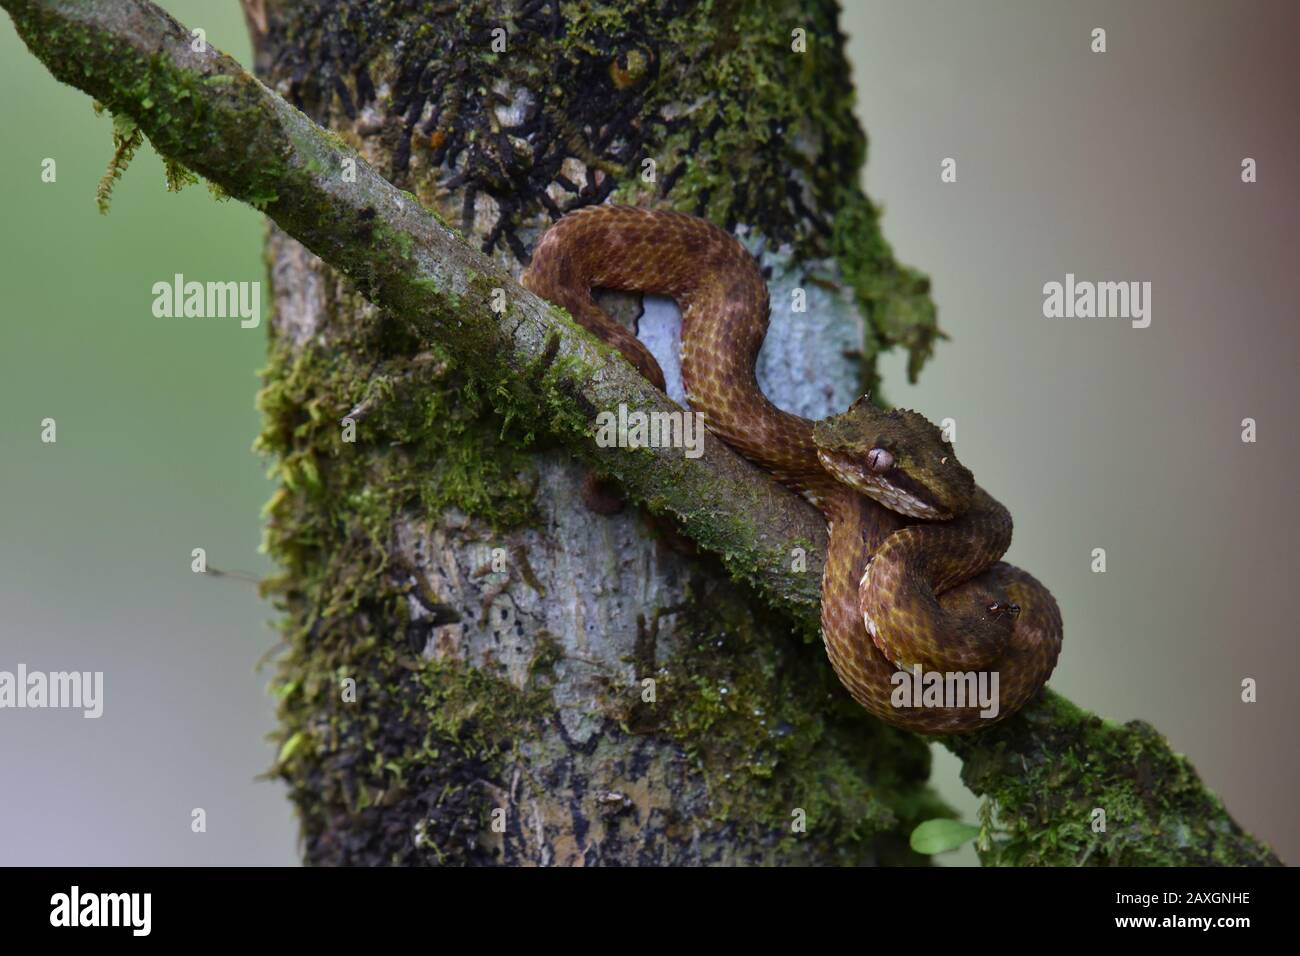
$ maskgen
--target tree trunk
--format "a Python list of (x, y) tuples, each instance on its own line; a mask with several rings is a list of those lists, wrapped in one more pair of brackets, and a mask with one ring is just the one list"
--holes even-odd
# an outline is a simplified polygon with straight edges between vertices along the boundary
[[(503, 419), (447, 355), (420, 351), (404, 315), (377, 315), (355, 287), (274, 226), (267, 239), (276, 311), (264, 403), (264, 447), (278, 457), (283, 486), (269, 508), (268, 546), (284, 572), (270, 587), (283, 610), (281, 774), (299, 811), (309, 864), (422, 863), (863, 863), (916, 861), (905, 840), (916, 821), (945, 812), (927, 788), (928, 748), (867, 718), (841, 693), (815, 636), (799, 632), (667, 527), (630, 506), (610, 517), (588, 511), (579, 492), (586, 472), (528, 421)], [(767, 270), (774, 309), (759, 379), (777, 404), (814, 419), (843, 408), (874, 381), (874, 356), (882, 346), (905, 344), (919, 369), (935, 332), (925, 281), (894, 264), (857, 182), (866, 142), (856, 124), (835, 4), (818, 0), (753, 4), (300, 2), (245, 0), (261, 78), (518, 276), (538, 235), (563, 212), (608, 200), (702, 214), (739, 235)], [(680, 400), (673, 305), (607, 293), (603, 301), (653, 348)]]

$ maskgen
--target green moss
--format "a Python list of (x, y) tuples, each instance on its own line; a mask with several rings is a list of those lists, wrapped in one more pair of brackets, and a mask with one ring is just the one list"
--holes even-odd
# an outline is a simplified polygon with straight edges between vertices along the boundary
[[(493, 762), (494, 758), (512, 751), (523, 741), (540, 738), (542, 722), (554, 711), (551, 696), (540, 675), (550, 669), (538, 658), (530, 671), (535, 679), (522, 691), (501, 677), (480, 668), (451, 663), (428, 662), (419, 670), (417, 678), (423, 691), (417, 720), (426, 713), (429, 718), (429, 738), (438, 743), (459, 748), (465, 757)], [(407, 761), (418, 767), (438, 754), (405, 754)]]
[(143, 134), (134, 121), (129, 116), (113, 114), (113, 137), (114, 151), (104, 175), (99, 182), (96, 193), (97, 206), (101, 214), (108, 214), (112, 191), (116, 183), (121, 177), (143, 141)]
[[(98, 195), (102, 211), (107, 205), (109, 191), (145, 134), (162, 156), (200, 172), (213, 172), (230, 194), (263, 208), (276, 200), (276, 186), (285, 184), (287, 172), (276, 149), (258, 136), (269, 109), (255, 80), (240, 73), (233, 59), (221, 64), (230, 71), (202, 75), (179, 68), (164, 51), (145, 55), (126, 41), (107, 36), (80, 22), (73, 13), (47, 5), (15, 2), (10, 11), (19, 32), (56, 77), (94, 95), (98, 108), (107, 108), (114, 116), (116, 150)], [(198, 93), (203, 87), (228, 86), (226, 110), (214, 111)], [(235, 143), (223, 152), (218, 146)]]
[[(411, 359), (415, 344), (390, 326), (383, 350), (307, 347), (295, 358), (286, 345), (276, 349), (260, 404), (266, 419), (258, 449), (278, 457), (276, 472), (288, 491), (304, 495), (302, 502), (309, 510), (334, 501), (342, 512), (367, 514), (371, 527), (380, 529), (403, 508), (416, 505), (435, 513), (454, 506), (499, 528), (517, 527), (532, 520), (531, 460), (524, 450), (526, 438), (496, 418), (479, 386), (459, 375), (446, 357), (429, 351)], [(344, 418), (353, 418), (355, 441), (349, 443)]]
[[(869, 320), (865, 329), (864, 355), (873, 356), (898, 345), (908, 352), (907, 370), (910, 381), (915, 382), (924, 364), (932, 354), (936, 340), (947, 337), (939, 330), (928, 277), (895, 261), (891, 250), (879, 228), (878, 215), (865, 195), (856, 189), (843, 188), (836, 202), (832, 244), (834, 256)], [(864, 363), (864, 390), (881, 400), (880, 380), (874, 361)]]
[(199, 177), (181, 163), (164, 157), (164, 172), (168, 191), (178, 192), (187, 186), (195, 184), (199, 181)]
[[(537, 713), (549, 708), (549, 693), (538, 682), (522, 691), (487, 670), (426, 661), (416, 654), (423, 633), (409, 623), (410, 572), (390, 565), (390, 536), (396, 523), (456, 508), (499, 529), (517, 528), (535, 519), (531, 465), (522, 436), (502, 422), (484, 396), (443, 355), (419, 352), (405, 324), (385, 320), (350, 341), (313, 342), (296, 353), (284, 342), (273, 347), (260, 402), (265, 424), (257, 447), (273, 456), (281, 487), (266, 508), (266, 548), (283, 572), (263, 585), (280, 607), (286, 650), (277, 663), (280, 712), (278, 775), (285, 779), (300, 810), (309, 859), (319, 862), (487, 862), (487, 851), (467, 835), (484, 832), (479, 819), (487, 810), (480, 784), (512, 741), (525, 739)], [(342, 848), (331, 842), (340, 831), (370, 826), (386, 835), (374, 846)], [(348, 676), (359, 681), (356, 703), (343, 702), (340, 683)], [(467, 844), (448, 844), (447, 832), (466, 833)], [(393, 815), (406, 820), (409, 830), (392, 831)], [(362, 818), (387, 813), (382, 829)], [(336, 307), (353, 311), (360, 303), (348, 297)], [(351, 418), (355, 433), (349, 443), (345, 418)], [(539, 682), (548, 665), (544, 659), (536, 668)]]
[[(553, 705), (539, 667), (528, 686), (521, 689), (482, 668), (418, 659), (388, 642), (357, 642), (341, 654), (295, 648), (288, 661), (301, 678), (283, 684), (281, 712), (284, 723), (304, 726), (285, 741), (275, 771), (288, 781), (301, 813), (308, 858), (317, 863), (389, 864), (393, 865), (491, 863), (494, 854), (481, 841), (496, 806), (484, 781), (504, 782), (516, 748), (538, 739)], [(336, 845), (337, 836), (348, 829), (375, 835), (353, 846)], [(359, 680), (355, 702), (342, 700), (342, 679), (356, 675)], [(329, 657), (334, 666), (315, 671)]]
[[(1099, 719), (1049, 691), (1039, 700), (1003, 725), (972, 738), (952, 739), (948, 744), (964, 761), (962, 778), (974, 792), (985, 795), (980, 821), (982, 830), (977, 846), (986, 865), (1033, 865), (1214, 866), (1277, 865), (1276, 857), (1264, 846), (1243, 833), (1183, 756), (1175, 753), (1155, 729), (1137, 720), (1124, 725)], [(1103, 811), (1105, 831), (1093, 827)]]
[[(823, 655), (811, 654), (805, 643), (769, 616), (754, 613), (754, 602), (735, 587), (705, 573), (692, 578), (690, 601), (678, 610), (677, 633), (686, 633), (682, 651), (655, 665), (644, 652), (636, 660), (638, 682), (629, 699), (624, 689), (611, 688), (612, 699), (625, 701), (621, 718), (630, 732), (664, 734), (677, 741), (707, 785), (710, 816), (696, 825), (766, 831), (775, 843), (776, 859), (800, 860), (810, 841), (817, 845), (817, 859), (857, 865), (882, 853), (888, 862), (918, 862), (899, 837), (922, 819), (951, 813), (923, 783), (929, 771), (929, 751), (912, 737), (872, 721), (844, 693)], [(658, 619), (651, 619), (642, 630), (657, 633)], [(646, 679), (653, 680), (653, 700), (648, 702)], [(800, 816), (807, 827), (802, 833), (792, 826)]]

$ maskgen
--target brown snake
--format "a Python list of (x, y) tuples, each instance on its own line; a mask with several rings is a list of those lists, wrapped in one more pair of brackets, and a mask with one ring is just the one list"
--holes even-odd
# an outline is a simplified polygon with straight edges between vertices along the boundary
[[(855, 700), (879, 718), (901, 728), (932, 734), (971, 732), (1015, 712), (1043, 686), (1055, 666), (1062, 640), (1062, 621), (1053, 595), (1030, 575), (999, 560), (1011, 542), (1012, 521), (1007, 510), (976, 485), (936, 426), (912, 410), (883, 411), (860, 399), (847, 412), (816, 423), (779, 410), (761, 392), (753, 369), (769, 323), (768, 291), (756, 262), (731, 235), (700, 218), (628, 207), (602, 206), (581, 209), (557, 221), (538, 242), (522, 284), (570, 313), (580, 324), (614, 346), (655, 386), (664, 388), (663, 372), (644, 344), (596, 305), (590, 293), (595, 287), (672, 296), (682, 313), (682, 372), (687, 398), (712, 433), (812, 502), (828, 521), (829, 543), (822, 584), (821, 631), (832, 667)], [(993, 693), (994, 706), (975, 700), (980, 678)]]

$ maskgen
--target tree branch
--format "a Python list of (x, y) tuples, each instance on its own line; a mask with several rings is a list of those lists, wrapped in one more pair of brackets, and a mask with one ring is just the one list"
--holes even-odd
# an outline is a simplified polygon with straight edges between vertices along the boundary
[[(56, 77), (134, 119), (161, 154), (205, 176), (230, 195), (254, 205), (356, 285), (372, 302), (411, 321), (429, 343), (437, 343), (485, 387), (502, 413), (543, 423), (579, 457), (608, 474), (656, 513), (671, 515), (690, 538), (721, 556), (731, 574), (752, 584), (809, 634), (817, 629), (824, 524), (815, 510), (717, 441), (707, 441), (703, 457), (689, 461), (676, 449), (601, 449), (594, 441), (596, 413), (625, 403), (629, 411), (670, 411), (678, 409), (611, 350), (513, 280), (499, 264), (468, 246), (447, 224), (380, 176), (348, 148), (211, 46), (197, 52), (186, 29), (147, 0), (0, 0), (29, 48)], [(987, 863), (1277, 864), (1275, 855), (1239, 828), (1190, 767), (1148, 724), (1103, 722), (1049, 691), (1019, 714), (984, 732), (944, 742), (964, 760), (963, 780), (987, 799), (981, 853)], [(808, 553), (807, 571), (793, 571), (790, 554), (798, 546)], [(499, 315), (492, 308), (496, 290), (503, 290), (508, 307)], [(1105, 829), (1096, 829), (1098, 808), (1105, 813)]]

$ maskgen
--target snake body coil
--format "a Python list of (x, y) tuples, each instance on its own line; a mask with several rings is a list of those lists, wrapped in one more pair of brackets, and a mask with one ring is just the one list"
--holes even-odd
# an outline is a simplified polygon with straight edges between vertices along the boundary
[[(611, 344), (660, 389), (665, 380), (656, 360), (633, 334), (609, 318), (590, 296), (595, 287), (672, 296), (682, 313), (682, 373), (687, 399), (713, 433), (813, 503), (828, 521), (829, 546), (822, 584), (821, 631), (832, 667), (855, 700), (887, 723), (922, 733), (961, 733), (979, 729), (1014, 712), (1039, 690), (1055, 666), (1062, 640), (1062, 620), (1052, 595), (1030, 575), (998, 560), (1010, 544), (1012, 525), (1008, 511), (977, 486), (936, 427), (914, 411), (882, 411), (859, 399), (847, 412), (816, 423), (779, 410), (760, 392), (753, 369), (769, 323), (768, 289), (755, 261), (732, 236), (700, 218), (628, 207), (598, 206), (573, 212), (554, 224), (538, 242), (522, 284), (567, 311), (583, 326)], [(997, 695), (993, 708), (975, 699), (979, 679)]]

